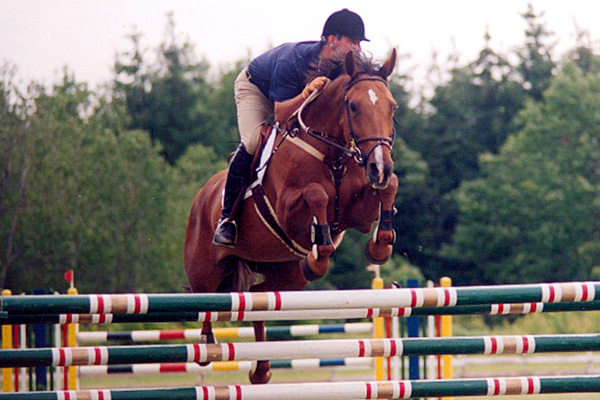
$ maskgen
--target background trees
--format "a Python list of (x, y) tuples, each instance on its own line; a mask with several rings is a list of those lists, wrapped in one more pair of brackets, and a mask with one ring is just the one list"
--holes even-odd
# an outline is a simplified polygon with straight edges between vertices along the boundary
[(596, 73), (584, 73), (573, 64), (568, 64), (553, 80), (541, 103), (530, 103), (521, 115), (523, 127), (518, 134), (511, 138), (497, 155), (489, 154), (482, 159), (481, 177), (462, 186), (457, 196), (462, 214), (453, 245), (444, 250), (446, 254), (475, 262), (480, 276), (485, 283), (582, 279), (590, 279), (598, 262), (598, 216), (597, 207), (599, 199), (600, 123), (597, 112), (600, 106), (600, 76)]
[[(195, 46), (178, 33), (172, 16), (168, 16), (164, 40), (154, 49), (141, 48), (143, 34), (134, 30), (128, 39), (131, 50), (116, 56), (114, 79), (106, 90), (92, 91), (66, 69), (61, 80), (49, 88), (32, 82), (25, 92), (15, 87), (12, 65), (0, 67), (0, 286), (18, 291), (62, 286), (62, 275), (66, 269), (75, 268), (79, 288), (84, 292), (177, 291), (185, 282), (182, 269), (182, 249), (185, 224), (193, 196), (210, 175), (226, 166), (226, 158), (238, 139), (232, 89), (234, 79), (248, 60), (241, 60), (217, 70), (196, 54)], [(390, 89), (400, 106), (396, 115), (400, 125), (395, 149), (396, 171), (401, 181), (396, 200), (398, 237), (392, 261), (382, 269), (388, 280), (410, 275), (434, 278), (449, 274), (457, 284), (465, 284), (586, 279), (597, 277), (600, 244), (598, 221), (600, 154), (600, 60), (587, 33), (579, 29), (576, 44), (560, 58), (555, 54), (553, 37), (539, 13), (529, 7), (523, 15), (527, 24), (522, 46), (504, 55), (492, 48), (489, 34), (483, 31), (482, 48), (477, 58), (463, 63), (457, 53), (448, 65), (437, 65), (449, 77), (433, 87), (431, 97), (407, 88), (411, 76), (397, 74), (390, 78)], [(362, 252), (366, 236), (349, 232), (335, 259), (331, 274), (313, 287), (357, 288), (371, 285)]]

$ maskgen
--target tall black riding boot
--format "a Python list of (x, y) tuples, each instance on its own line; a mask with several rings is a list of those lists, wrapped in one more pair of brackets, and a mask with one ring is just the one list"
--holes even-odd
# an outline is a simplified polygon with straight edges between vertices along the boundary
[(223, 202), (222, 215), (219, 221), (214, 235), (213, 242), (215, 244), (227, 247), (234, 247), (237, 240), (237, 228), (234, 215), (232, 215), (234, 205), (240, 194), (241, 190), (245, 187), (250, 176), (250, 170), (253, 156), (247, 152), (243, 144), (240, 144), (231, 160), (226, 180)]

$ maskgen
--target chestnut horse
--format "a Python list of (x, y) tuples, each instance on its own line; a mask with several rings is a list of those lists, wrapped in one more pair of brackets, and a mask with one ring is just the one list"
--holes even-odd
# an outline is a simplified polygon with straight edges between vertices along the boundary
[[(252, 188), (252, 195), (240, 204), (237, 213), (239, 236), (234, 249), (212, 245), (213, 233), (220, 215), (221, 200), (226, 174), (223, 170), (211, 178), (199, 192), (192, 206), (187, 227), (184, 254), (185, 271), (193, 292), (269, 291), (298, 290), (305, 288), (309, 282), (325, 275), (329, 267), (329, 259), (342, 238), (346, 229), (353, 228), (363, 233), (369, 233), (377, 220), (374, 236), (369, 241), (365, 252), (370, 261), (381, 264), (389, 259), (395, 237), (392, 225), (394, 200), (398, 184), (391, 152), (395, 133), (393, 115), (396, 104), (385, 82), (395, 66), (396, 54), (394, 49), (388, 60), (380, 67), (349, 52), (343, 62), (344, 72), (319, 93), (310, 97), (283, 129), (273, 133), (275, 142), (262, 183)], [(270, 378), (270, 361), (259, 361), (255, 370), (250, 373), (251, 383), (266, 383)], [(256, 341), (265, 341), (264, 322), (254, 322)], [(203, 329), (209, 343), (213, 341), (211, 322), (204, 322)]]

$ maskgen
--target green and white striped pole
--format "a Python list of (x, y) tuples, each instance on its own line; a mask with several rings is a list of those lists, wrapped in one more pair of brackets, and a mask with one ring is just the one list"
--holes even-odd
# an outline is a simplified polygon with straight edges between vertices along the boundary
[(65, 400), (69, 399), (86, 400), (301, 400), (394, 399), (401, 399), (425, 397), (458, 396), (490, 396), (557, 393), (600, 393), (600, 376), (573, 376), (571, 377), (526, 377), (424, 381), (345, 382), (254, 385), (204, 386), (184, 388), (156, 389), (113, 389), (58, 392), (41, 392), (0, 394), (0, 400)]
[(368, 339), (325, 340), (205, 344), (93, 347), (8, 350), (0, 350), (0, 367), (99, 365), (145, 363), (236, 361), (303, 359), (312, 358), (387, 357), (407, 355), (480, 354), (519, 354), (557, 352), (596, 351), (600, 350), (600, 335), (596, 334), (583, 335), (454, 337), (450, 338)]
[(223, 294), (132, 294), (106, 295), (44, 296), (0, 296), (0, 310), (5, 316), (27, 314), (59, 314), (63, 313), (86, 314), (142, 314), (158, 312), (176, 312), (227, 311), (235, 312), (336, 309), (403, 307), (417, 308), (426, 307), (450, 307), (462, 305), (476, 305), (498, 303), (535, 303), (588, 302), (600, 299), (600, 282), (571, 282), (564, 283), (462, 287), (424, 288), (388, 290), (295, 291), (255, 293), (247, 292)]

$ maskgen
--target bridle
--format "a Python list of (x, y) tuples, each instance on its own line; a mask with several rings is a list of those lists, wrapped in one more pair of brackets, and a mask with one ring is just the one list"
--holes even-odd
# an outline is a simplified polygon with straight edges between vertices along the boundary
[[(381, 77), (375, 76), (365, 76), (353, 78), (345, 87), (343, 103), (348, 121), (350, 142), (349, 144), (342, 138), (337, 137), (324, 132), (314, 130), (306, 125), (303, 120), (302, 115), (305, 107), (320, 93), (315, 91), (299, 109), (297, 115), (297, 120), (301, 128), (310, 136), (338, 150), (342, 153), (341, 157), (346, 156), (354, 159), (361, 168), (365, 168), (367, 160), (375, 149), (380, 146), (384, 146), (391, 150), (395, 139), (396, 133), (395, 125), (398, 123), (394, 117), (393, 121), (393, 125), (391, 137), (371, 137), (361, 138), (356, 135), (352, 122), (350, 106), (350, 100), (348, 97), (348, 92), (356, 83), (364, 81), (376, 81), (383, 82), (387, 87), (387, 81)], [(366, 154), (359, 146), (361, 143), (375, 141), (375, 145)]]
[[(395, 126), (395, 119), (393, 124), (391, 137), (371, 137), (361, 138), (357, 137), (352, 124), (352, 119), (350, 113), (350, 101), (348, 97), (348, 93), (351, 87), (358, 82), (365, 81), (378, 81), (382, 82), (387, 86), (387, 81), (382, 78), (374, 76), (369, 76), (351, 80), (345, 89), (344, 100), (344, 104), (348, 121), (349, 129), (349, 133), (351, 141), (351, 147), (354, 154), (354, 158), (361, 167), (366, 167), (366, 162), (369, 158), (372, 152), (379, 146), (386, 146), (391, 152), (396, 133)], [(366, 154), (359, 146), (362, 142), (374, 141), (376, 142)]]

